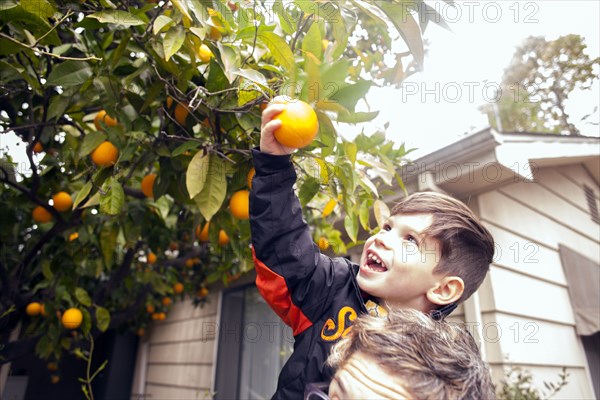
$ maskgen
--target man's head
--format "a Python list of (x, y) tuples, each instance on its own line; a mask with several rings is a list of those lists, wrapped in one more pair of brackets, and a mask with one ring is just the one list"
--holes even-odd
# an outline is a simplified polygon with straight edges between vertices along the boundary
[(464, 301), (477, 289), (485, 277), (493, 258), (494, 244), (492, 236), (473, 213), (461, 202), (449, 196), (433, 192), (414, 193), (393, 207), (392, 214), (381, 230), (366, 241), (360, 263), (360, 269), (357, 279), (362, 290), (394, 308), (414, 308), (424, 312), (449, 304)]
[(394, 398), (399, 399), (490, 399), (495, 397), (488, 367), (481, 357), (477, 345), (470, 334), (458, 326), (442, 321), (436, 321), (417, 310), (391, 310), (387, 318), (382, 318), (365, 315), (357, 319), (349, 335), (335, 345), (327, 361), (328, 365), (334, 369), (335, 374), (329, 388), (330, 399)]

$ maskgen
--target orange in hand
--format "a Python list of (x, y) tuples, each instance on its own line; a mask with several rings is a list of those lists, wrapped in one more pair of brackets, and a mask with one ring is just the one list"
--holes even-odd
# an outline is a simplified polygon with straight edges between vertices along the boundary
[(316, 113), (312, 107), (305, 102), (298, 100), (285, 103), (285, 109), (272, 119), (281, 121), (281, 125), (274, 133), (275, 138), (281, 145), (292, 148), (301, 148), (307, 146), (313, 141), (317, 134), (319, 129), (318, 119)]

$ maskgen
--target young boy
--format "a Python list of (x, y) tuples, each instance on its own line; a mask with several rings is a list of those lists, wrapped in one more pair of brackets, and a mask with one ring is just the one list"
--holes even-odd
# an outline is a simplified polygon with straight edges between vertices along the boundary
[[(435, 400), (442, 399), (485, 400), (495, 399), (493, 386), (488, 366), (483, 360), (474, 339), (467, 331), (456, 325), (434, 320), (419, 311), (410, 309), (391, 309), (386, 319), (365, 315), (357, 319), (350, 334), (341, 340), (333, 348), (326, 363), (336, 372), (328, 389), (328, 396), (332, 399), (404, 399)], [(314, 390), (311, 396), (309, 388), (307, 400), (323, 399), (323, 390)]]
[(302, 398), (305, 385), (311, 382), (329, 381), (332, 372), (324, 365), (332, 345), (350, 332), (352, 323), (359, 314), (385, 315), (388, 308), (411, 308), (428, 313), (438, 319), (450, 313), (459, 301), (463, 301), (473, 293), (483, 280), (492, 260), (494, 248), (492, 237), (467, 207), (450, 197), (435, 193), (420, 193), (410, 196), (393, 208), (391, 216), (380, 231), (365, 242), (359, 266), (343, 258), (330, 258), (320, 253), (303, 218), (300, 204), (293, 190), (296, 174), (289, 157), (293, 150), (278, 143), (273, 134), (281, 122), (273, 119), (286, 105), (272, 104), (263, 111), (261, 129), (260, 150), (253, 149), (254, 166), (256, 170), (250, 200), (250, 217), (257, 287), (272, 309), (292, 328), (295, 340), (294, 352), (281, 371), (274, 399), (291, 399)]

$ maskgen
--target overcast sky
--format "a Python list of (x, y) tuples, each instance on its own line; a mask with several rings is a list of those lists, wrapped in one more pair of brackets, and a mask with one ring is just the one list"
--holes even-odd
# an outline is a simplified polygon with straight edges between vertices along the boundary
[[(563, 0), (517, 1), (457, 1), (455, 10), (442, 2), (436, 4), (441, 15), (445, 17), (454, 32), (450, 32), (430, 23), (424, 35), (429, 42), (424, 71), (408, 78), (401, 89), (372, 89), (368, 97), (371, 110), (382, 110), (376, 122), (380, 125), (390, 122), (387, 132), (388, 138), (399, 143), (405, 142), (407, 146), (419, 148), (415, 155), (422, 155), (455, 141), (466, 133), (488, 127), (486, 117), (478, 111), (478, 107), (493, 98), (492, 90), (487, 95), (484, 85), (498, 84), (517, 46), (528, 36), (544, 36), (548, 39), (554, 39), (567, 34), (578, 34), (584, 36), (588, 54), (593, 58), (599, 56), (600, 22), (600, 2), (596, 0), (580, 1)], [(572, 94), (567, 111), (575, 122), (592, 111), (600, 102), (599, 85), (597, 79), (592, 91)], [(576, 124), (585, 135), (599, 136), (599, 126)], [(598, 112), (592, 120), (598, 123)]]

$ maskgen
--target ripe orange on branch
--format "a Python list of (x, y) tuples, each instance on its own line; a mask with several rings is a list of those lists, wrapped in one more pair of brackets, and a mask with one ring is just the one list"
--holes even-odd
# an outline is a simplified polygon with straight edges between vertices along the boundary
[(210, 222), (206, 222), (206, 223), (202, 229), (203, 230), (200, 230), (200, 226), (197, 226), (196, 231), (196, 236), (200, 242), (208, 242), (209, 240), (209, 230)]
[(249, 219), (249, 192), (246, 190), (241, 190), (234, 193), (230, 201), (230, 208), (232, 215), (236, 218), (244, 220)]
[(81, 324), (83, 320), (83, 314), (79, 309), (75, 308), (70, 308), (63, 314), (62, 319), (62, 324), (65, 328), (70, 329), (77, 329)]
[(147, 175), (142, 179), (141, 185), (141, 189), (145, 196), (151, 198), (153, 198), (153, 188), (156, 177), (156, 173), (152, 173)]
[(93, 162), (98, 166), (103, 167), (113, 166), (116, 162), (119, 154), (119, 150), (109, 141), (104, 141), (92, 152), (91, 157)]
[(52, 219), (52, 215), (45, 208), (41, 206), (36, 206), (38, 207), (35, 207), (32, 213), (32, 217), (35, 222), (42, 223), (46, 223), (51, 221)]
[(26, 307), (26, 314), (30, 316), (36, 316), (42, 313), (42, 304), (38, 302), (30, 302)]
[(307, 146), (313, 141), (317, 134), (319, 129), (318, 119), (315, 111), (310, 105), (303, 101), (299, 100), (289, 102), (285, 102), (285, 109), (273, 118), (275, 120), (280, 120), (282, 124), (274, 133), (276, 140), (284, 146), (292, 148), (301, 148)]
[(57, 211), (62, 212), (66, 211), (70, 209), (73, 203), (71, 196), (66, 192), (62, 191), (57, 193), (52, 197), (53, 201), (53, 206)]
[(105, 126), (109, 127), (113, 127), (118, 125), (118, 123), (117, 119), (110, 117), (105, 110), (100, 110), (96, 115), (94, 119), (94, 124), (98, 131), (99, 130), (103, 130), (103, 128), (100, 121), (104, 122)]

